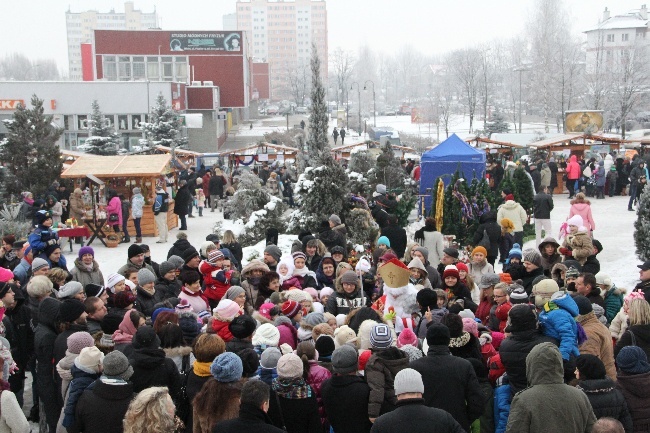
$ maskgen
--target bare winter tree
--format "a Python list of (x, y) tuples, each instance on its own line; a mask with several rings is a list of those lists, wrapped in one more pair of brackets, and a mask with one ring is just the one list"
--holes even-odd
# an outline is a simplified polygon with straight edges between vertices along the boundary
[(606, 60), (606, 51), (604, 46), (605, 36), (605, 32), (601, 30), (597, 33), (597, 38), (593, 46), (587, 47), (589, 57), (586, 65), (584, 85), (584, 90), (582, 94), (582, 99), (584, 106), (594, 110), (600, 110), (604, 108), (608, 94), (611, 89), (611, 75)]
[(571, 109), (572, 103), (581, 87), (577, 84), (583, 82), (584, 69), (585, 61), (580, 42), (574, 39), (570, 39), (565, 41), (557, 47), (560, 60), (558, 67), (558, 72), (555, 76), (555, 99), (560, 112), (556, 116), (557, 128), (557, 132), (563, 132), (564, 112)]
[(291, 68), (287, 68), (287, 81), (288, 91), (295, 103), (299, 106), (305, 106), (305, 101), (309, 93), (311, 79), (311, 75), (309, 62), (303, 61), (299, 61), (298, 65), (295, 69)]
[(331, 65), (330, 70), (334, 75), (337, 90), (336, 95), (337, 104), (339, 104), (339, 98), (345, 98), (345, 94), (348, 89), (355, 66), (355, 58), (353, 53), (338, 46), (329, 56)]
[(633, 46), (614, 53), (615, 62), (612, 68), (612, 100), (613, 108), (617, 110), (621, 125), (621, 136), (625, 139), (626, 129), (626, 120), (639, 102), (642, 94), (647, 88), (649, 81), (649, 76), (647, 71), (648, 53), (648, 48), (639, 44)]
[(469, 132), (473, 132), (473, 125), (480, 88), (480, 75), (482, 59), (481, 51), (477, 49), (467, 48), (454, 51), (450, 55), (448, 59), (448, 66), (451, 73), (456, 77), (463, 96), (462, 100), (467, 110), (469, 118)]
[(59, 74), (56, 63), (53, 59), (41, 59), (31, 60), (21, 53), (14, 53), (6, 56), (0, 60), (0, 78), (5, 80), (26, 81), (53, 80), (59, 79)]

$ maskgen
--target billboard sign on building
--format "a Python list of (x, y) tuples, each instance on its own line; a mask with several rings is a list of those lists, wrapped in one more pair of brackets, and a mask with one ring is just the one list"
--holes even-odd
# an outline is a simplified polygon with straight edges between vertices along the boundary
[(241, 32), (225, 32), (193, 33), (189, 32), (187, 33), (170, 33), (170, 39), (169, 43), (170, 51), (174, 52), (193, 51), (223, 51), (236, 53), (240, 53), (242, 50)]
[(574, 132), (579, 133), (594, 133), (603, 129), (603, 110), (589, 111), (576, 110), (574, 111), (565, 111), (565, 132), (570, 133)]
[(0, 110), (15, 110), (17, 109), (19, 104), (25, 106), (24, 100), (20, 99), (0, 99)]

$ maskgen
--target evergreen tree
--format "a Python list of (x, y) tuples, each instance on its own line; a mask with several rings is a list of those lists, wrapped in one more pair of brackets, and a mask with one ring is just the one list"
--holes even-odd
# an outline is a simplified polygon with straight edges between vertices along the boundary
[(634, 237), (636, 249), (636, 254), (640, 261), (645, 261), (650, 260), (650, 189), (646, 185), (640, 197), (637, 213), (637, 219), (634, 224), (635, 229), (634, 233)]
[(380, 230), (378, 226), (367, 209), (359, 208), (355, 208), (350, 211), (345, 220), (345, 222), (348, 232), (348, 240), (353, 244), (365, 245), (368, 244), (373, 244), (377, 238)]
[(90, 147), (87, 153), (99, 155), (116, 155), (119, 147), (119, 136), (101, 111), (97, 100), (92, 101), (92, 113), (88, 124), (88, 128), (90, 137), (84, 143)]
[(371, 155), (364, 151), (352, 153), (347, 170), (349, 180), (350, 191), (355, 194), (365, 197), (367, 197), (371, 191), (370, 186), (370, 182), (367, 176), (368, 172), (375, 166), (375, 162)]
[(62, 168), (62, 162), (60, 150), (56, 143), (62, 134), (62, 130), (52, 125), (52, 116), (44, 115), (43, 101), (33, 94), (31, 101), (32, 109), (19, 105), (11, 120), (4, 121), (8, 132), (6, 137), (0, 144), (0, 158), (8, 170), (7, 193), (16, 195), (22, 191), (30, 191), (36, 196), (42, 194), (60, 176)]
[(512, 181), (514, 187), (512, 190), (516, 201), (525, 209), (528, 214), (532, 213), (534, 194), (534, 188), (532, 179), (528, 173), (522, 167), (518, 167), (514, 172)]
[(485, 131), (489, 139), (493, 133), (509, 133), (509, 124), (506, 119), (505, 115), (497, 108), (486, 125)]
[(149, 122), (141, 122), (140, 129), (144, 131), (147, 139), (154, 145), (162, 145), (171, 149), (173, 154), (173, 148), (187, 144), (187, 139), (181, 136), (182, 120), (178, 112), (169, 105), (161, 92), (156, 99), (156, 105), (152, 107), (152, 111), (149, 116)]
[(382, 152), (377, 158), (376, 164), (374, 169), (371, 173), (371, 183), (373, 191), (377, 184), (385, 184), (387, 191), (394, 190), (402, 190), (405, 186), (405, 179), (407, 178), (407, 174), (401, 166), (400, 162), (394, 155), (390, 142), (387, 140), (382, 148)]
[(264, 207), (271, 199), (270, 194), (262, 185), (259, 177), (248, 171), (244, 171), (240, 176), (238, 186), (236, 191), (232, 198), (225, 205), (226, 213), (231, 215), (232, 219), (247, 218), (254, 212), (264, 208)]
[(327, 104), (325, 90), (322, 83), (320, 72), (320, 67), (321, 61), (318, 55), (316, 45), (312, 44), (311, 68), (312, 78), (311, 99), (312, 105), (309, 120), (307, 146), (309, 154), (309, 158), (313, 163), (309, 165), (320, 165), (326, 158), (330, 157), (328, 135), (328, 121)]
[(468, 232), (468, 222), (472, 222), (473, 216), (471, 205), (467, 199), (469, 191), (466, 182), (462, 180), (460, 171), (456, 171), (452, 177), (451, 182), (445, 192), (443, 223), (442, 232), (446, 235), (455, 235), (459, 245), (465, 245), (470, 234), (474, 234)]

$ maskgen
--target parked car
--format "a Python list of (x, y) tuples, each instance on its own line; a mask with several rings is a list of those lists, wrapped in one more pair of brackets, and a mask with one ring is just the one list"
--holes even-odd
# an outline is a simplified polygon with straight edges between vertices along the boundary
[(303, 106), (299, 106), (295, 108), (295, 114), (307, 114), (308, 112), (308, 111), (307, 107)]

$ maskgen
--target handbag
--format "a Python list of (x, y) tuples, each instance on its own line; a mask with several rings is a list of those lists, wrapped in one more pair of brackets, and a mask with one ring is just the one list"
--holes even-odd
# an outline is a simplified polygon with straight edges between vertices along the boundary
[(483, 235), (478, 245), (483, 247), (487, 250), (489, 251), (490, 250), (491, 244), (489, 237), (486, 230), (484, 228), (483, 232)]
[(109, 222), (118, 222), (119, 220), (119, 215), (116, 213), (111, 213), (109, 216)]

